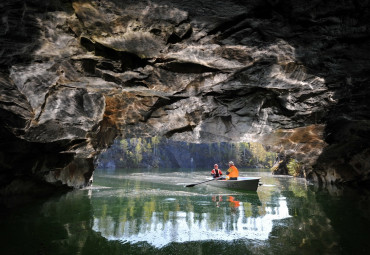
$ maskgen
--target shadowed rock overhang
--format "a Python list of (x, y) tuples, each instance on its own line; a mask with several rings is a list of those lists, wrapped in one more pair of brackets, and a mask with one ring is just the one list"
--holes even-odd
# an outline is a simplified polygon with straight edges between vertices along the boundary
[(305, 164), (306, 178), (325, 183), (358, 182), (370, 180), (370, 120), (369, 95), (370, 46), (369, 5), (360, 1), (349, 1), (339, 4), (335, 1), (232, 1), (171, 1), (167, 0), (135, 1), (104, 0), (98, 1), (4, 1), (0, 4), (2, 20), (0, 42), (0, 185), (4, 193), (12, 193), (7, 187), (19, 176), (82, 188), (90, 183), (94, 168), (93, 159), (117, 137), (165, 136), (177, 140), (193, 142), (237, 141), (261, 141), (272, 150), (292, 155)]

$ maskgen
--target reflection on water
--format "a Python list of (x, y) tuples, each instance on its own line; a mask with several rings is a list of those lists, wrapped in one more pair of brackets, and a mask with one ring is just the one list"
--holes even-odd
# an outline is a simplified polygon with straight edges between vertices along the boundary
[[(142, 212), (141, 218), (135, 217), (130, 218), (125, 214), (118, 217), (109, 216), (98, 213), (94, 214), (94, 221), (93, 230), (99, 232), (109, 240), (118, 240), (132, 243), (145, 241), (156, 247), (162, 247), (172, 242), (204, 241), (205, 240), (219, 240), (230, 241), (242, 238), (264, 240), (268, 239), (270, 233), (273, 227), (273, 221), (290, 217), (285, 197), (280, 197), (276, 203), (272, 205), (261, 204), (257, 193), (253, 194), (240, 196), (221, 196), (223, 195), (195, 197), (191, 200), (187, 197), (167, 198), (159, 197), (145, 203), (141, 204), (142, 209), (138, 203), (131, 203), (135, 208), (134, 210)], [(155, 204), (167, 204), (169, 210), (161, 211)], [(130, 201), (125, 201), (126, 206), (130, 206)], [(213, 203), (216, 196), (217, 202)]]
[(185, 189), (184, 185), (201, 181), (207, 176), (208, 171), (197, 172), (180, 170), (149, 172), (145, 170), (127, 172), (123, 171), (97, 171), (93, 188), (78, 190), (43, 201), (35, 201), (20, 208), (6, 208), (1, 210), (0, 233), (1, 254), (181, 254), (355, 254), (366, 254), (370, 247), (367, 235), (370, 226), (369, 217), (368, 194), (346, 189), (321, 190), (314, 186), (309, 186), (304, 180), (292, 178), (271, 176), (269, 172), (248, 172), (248, 176), (262, 176), (263, 186), (259, 187), (257, 192), (238, 192), (205, 185)]

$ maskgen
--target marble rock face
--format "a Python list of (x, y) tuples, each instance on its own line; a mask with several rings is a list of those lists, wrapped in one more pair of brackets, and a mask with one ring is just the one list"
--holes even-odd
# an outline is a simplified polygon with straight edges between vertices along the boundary
[(370, 30), (368, 1), (284, 1), (218, 1), (170, 0), (134, 1), (105, 0), (97, 1), (69, 1), (5, 0), (0, 3), (1, 22), (0, 40), (0, 187), (7, 187), (18, 178), (28, 178), (75, 187), (83, 187), (91, 183), (94, 157), (109, 146), (115, 138), (162, 136), (189, 142), (242, 141), (261, 141), (270, 149), (293, 156), (305, 164), (304, 173), (307, 178), (325, 183), (369, 180), (370, 171), (370, 112), (369, 108)]

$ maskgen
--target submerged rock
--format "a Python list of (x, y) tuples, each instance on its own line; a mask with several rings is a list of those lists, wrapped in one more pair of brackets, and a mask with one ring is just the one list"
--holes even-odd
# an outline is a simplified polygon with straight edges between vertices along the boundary
[(157, 0), (149, 2), (104, 0), (98, 1), (5, 1), (1, 2), (2, 25), (0, 59), (0, 187), (6, 187), (18, 175), (31, 175), (48, 182), (61, 182), (74, 188), (89, 185), (93, 171), (92, 161), (100, 152), (108, 147), (118, 135), (124, 138), (136, 137), (165, 136), (177, 140), (193, 142), (238, 141), (262, 141), (272, 150), (296, 157), (305, 164), (305, 175), (311, 179), (323, 182), (365, 181), (369, 179), (370, 117), (368, 98), (370, 94), (368, 69), (370, 64), (368, 5), (357, 0), (339, 4), (335, 1), (318, 2), (292, 1), (177, 1)]

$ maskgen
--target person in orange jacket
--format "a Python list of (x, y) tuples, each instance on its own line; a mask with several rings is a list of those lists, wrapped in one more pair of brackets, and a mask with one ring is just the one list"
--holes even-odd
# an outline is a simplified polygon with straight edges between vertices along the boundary
[(215, 163), (214, 168), (211, 172), (211, 176), (212, 174), (213, 178), (217, 178), (222, 176), (222, 172), (221, 169), (218, 169), (218, 165), (216, 164)]
[(239, 172), (237, 168), (235, 166), (232, 160), (231, 162), (230, 160), (229, 165), (229, 169), (227, 171), (226, 175), (227, 175), (226, 179), (229, 180), (237, 180), (238, 176), (239, 176)]

